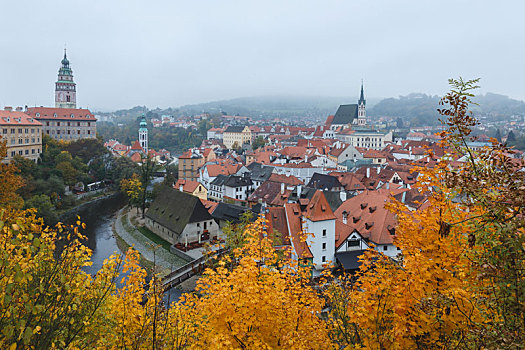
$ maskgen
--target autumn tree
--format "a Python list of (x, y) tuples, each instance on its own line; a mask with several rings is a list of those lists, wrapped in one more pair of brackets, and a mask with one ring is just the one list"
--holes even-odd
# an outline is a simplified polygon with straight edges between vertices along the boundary
[[(244, 231), (245, 244), (235, 250), (235, 257), (240, 261), (232, 268), (228, 268), (230, 256), (221, 261), (216, 269), (208, 269), (198, 283), (196, 293), (183, 295), (182, 300), (172, 307), (176, 315), (180, 311), (190, 328), (189, 348), (194, 349), (210, 348), (221, 349), (271, 349), (275, 348), (292, 349), (329, 349), (331, 344), (324, 321), (320, 317), (324, 303), (310, 284), (312, 271), (299, 265), (291, 259), (284, 261), (280, 260), (270, 239), (264, 235), (265, 219), (259, 218), (254, 224), (248, 225)], [(183, 325), (179, 322), (178, 330), (184, 330)]]
[(122, 179), (120, 186), (121, 190), (125, 193), (128, 198), (131, 207), (136, 207), (138, 213), (138, 209), (141, 204), (141, 197), (143, 193), (143, 187), (142, 183), (139, 178), (138, 174), (133, 174), (130, 179)]
[(254, 151), (255, 150), (259, 148), (264, 146), (266, 144), (266, 140), (261, 136), (256, 137), (252, 143), (252, 147)]
[[(476, 82), (464, 82), (460, 79), (450, 81), (455, 89), (442, 100), (444, 107), (439, 113), (448, 117), (447, 122), (450, 131), (445, 134), (445, 141), (454, 146), (458, 153), (467, 156), (467, 162), (459, 169), (445, 168), (443, 178), (445, 186), (456, 191), (462, 210), (469, 213), (467, 223), (469, 228), (463, 232), (468, 238), (468, 257), (472, 264), (470, 273), (480, 281), (475, 284), (475, 292), (480, 296), (477, 300), (482, 301), (482, 310), (485, 321), (475, 329), (475, 335), (484, 346), (494, 348), (522, 348), (525, 344), (525, 222), (525, 174), (523, 170), (525, 163), (522, 158), (517, 158), (515, 151), (492, 139), (492, 146), (476, 151), (469, 148), (466, 141), (470, 139), (471, 127), (479, 123), (468, 110), (468, 102), (471, 95), (468, 91)], [(452, 228), (457, 224), (448, 220), (445, 225)]]
[(148, 205), (148, 200), (152, 198), (152, 192), (148, 189), (152, 181), (155, 172), (160, 168), (156, 162), (152, 157), (148, 156), (143, 156), (140, 164), (139, 171), (139, 178), (142, 185), (142, 190), (141, 194), (139, 198), (140, 202), (140, 206), (142, 211), (142, 218), (144, 218), (145, 212)]
[[(59, 224), (54, 228), (46, 227), (35, 215), (34, 210), (24, 211), (0, 209), (0, 348), (8, 349), (122, 348), (123, 344), (135, 344), (139, 348), (152, 347), (153, 339), (152, 326), (154, 309), (161, 310), (161, 299), (158, 294), (147, 293), (144, 270), (138, 266), (138, 254), (131, 249), (126, 258), (115, 255), (106, 260), (98, 273), (93, 277), (82, 270), (90, 264), (91, 251), (81, 243), (84, 238), (80, 233), (84, 226), (79, 222), (71, 227)], [(126, 274), (122, 281), (122, 287), (118, 288), (116, 283), (122, 269)]]
[[(429, 200), (416, 212), (411, 211), (402, 203), (394, 201), (389, 205), (399, 220), (394, 244), (402, 250), (402, 259), (395, 261), (371, 249), (365, 253), (361, 268), (355, 279), (338, 280), (327, 288), (330, 328), (333, 339), (343, 346), (378, 349), (509, 348), (522, 348), (525, 340), (524, 259), (523, 211), (525, 191), (523, 161), (512, 158), (512, 151), (494, 140), (492, 147), (476, 151), (469, 148), (471, 130), (478, 122), (468, 110), (472, 90), (476, 88), (477, 80), (468, 81), (450, 80), (452, 89), (441, 101), (440, 112), (448, 129), (441, 134), (447, 153), (433, 169), (419, 168), (417, 190), (431, 194)], [(454, 162), (461, 158), (463, 163)]]
[[(17, 190), (21, 188), (24, 184), (23, 179), (17, 174), (18, 170), (14, 162), (6, 163), (3, 161), (0, 162), (0, 207), (11, 206), (19, 208), (23, 207), (23, 199), (17, 194)], [(4, 160), (7, 156), (7, 151), (6, 140), (0, 138), (0, 159)]]

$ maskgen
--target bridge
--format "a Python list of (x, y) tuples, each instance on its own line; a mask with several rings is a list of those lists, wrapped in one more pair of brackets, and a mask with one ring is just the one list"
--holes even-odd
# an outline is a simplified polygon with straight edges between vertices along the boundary
[(161, 282), (164, 288), (164, 291), (167, 291), (178, 285), (191, 277), (195, 275), (201, 274), (204, 270), (208, 261), (212, 258), (220, 257), (226, 253), (226, 249), (219, 249), (210, 256), (203, 256), (188, 263), (178, 268), (162, 278)]

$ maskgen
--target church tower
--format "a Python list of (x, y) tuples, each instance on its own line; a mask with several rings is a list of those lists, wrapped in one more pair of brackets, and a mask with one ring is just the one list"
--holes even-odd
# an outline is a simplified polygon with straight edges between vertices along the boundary
[(366, 106), (366, 101), (364, 98), (364, 94), (363, 83), (362, 81), (361, 87), (360, 98), (358, 102), (358, 126), (362, 126), (366, 125), (366, 111), (365, 104)]
[(139, 131), (139, 140), (140, 144), (144, 151), (146, 156), (148, 155), (148, 134), (147, 123), (144, 114), (143, 114), (141, 119)]
[(64, 48), (64, 57), (61, 62), (61, 66), (59, 70), (58, 76), (58, 80), (55, 87), (55, 108), (71, 108), (76, 109), (76, 85), (73, 80), (73, 76), (66, 53), (66, 51)]

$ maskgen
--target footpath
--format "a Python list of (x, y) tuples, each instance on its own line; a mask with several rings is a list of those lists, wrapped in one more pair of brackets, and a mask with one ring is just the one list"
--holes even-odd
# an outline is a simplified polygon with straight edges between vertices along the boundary
[(131, 219), (137, 220), (134, 210), (129, 210), (129, 206), (118, 211), (113, 227), (114, 233), (128, 245), (134, 247), (141, 255), (145, 259), (152, 263), (155, 262), (158, 271), (161, 275), (165, 275), (185, 265), (189, 262), (172, 253), (163, 246), (153, 241), (143, 234), (131, 223)]

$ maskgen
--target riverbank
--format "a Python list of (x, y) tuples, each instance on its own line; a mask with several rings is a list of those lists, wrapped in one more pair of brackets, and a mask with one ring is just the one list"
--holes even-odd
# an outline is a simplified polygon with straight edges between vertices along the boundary
[(146, 229), (141, 226), (141, 218), (137, 218), (136, 210), (132, 210), (127, 206), (119, 210), (113, 223), (113, 232), (119, 247), (124, 253), (131, 246), (135, 248), (140, 254), (141, 258), (141, 265), (149, 271), (157, 273), (161, 276), (165, 275), (189, 262), (170, 252), (169, 249), (169, 243), (163, 241), (154, 234), (147, 234)]
[(64, 222), (71, 218), (74, 215), (90, 206), (97, 204), (99, 202), (104, 201), (113, 197), (117, 197), (120, 193), (119, 191), (111, 190), (111, 191), (100, 193), (98, 193), (93, 196), (83, 198), (73, 207), (66, 210), (62, 212), (58, 211), (59, 222)]

